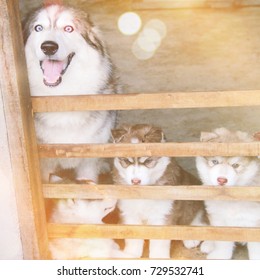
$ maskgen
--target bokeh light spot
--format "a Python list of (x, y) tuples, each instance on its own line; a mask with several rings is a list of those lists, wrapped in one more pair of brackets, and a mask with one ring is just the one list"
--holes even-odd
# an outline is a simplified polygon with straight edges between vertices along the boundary
[(133, 35), (137, 33), (140, 29), (142, 25), (142, 22), (140, 17), (137, 13), (131, 12), (126, 12), (119, 17), (118, 22), (118, 27), (121, 33), (125, 35)]

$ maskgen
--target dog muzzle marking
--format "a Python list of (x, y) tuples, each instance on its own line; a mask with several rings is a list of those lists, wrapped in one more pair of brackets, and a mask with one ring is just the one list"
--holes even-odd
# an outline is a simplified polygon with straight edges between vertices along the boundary
[(43, 72), (44, 77), (43, 81), (46, 86), (53, 87), (58, 86), (62, 81), (62, 75), (64, 75), (73, 58), (75, 54), (74, 52), (70, 54), (69, 54), (67, 58), (65, 60), (61, 61), (57, 60), (47, 59), (40, 61), (40, 66)]

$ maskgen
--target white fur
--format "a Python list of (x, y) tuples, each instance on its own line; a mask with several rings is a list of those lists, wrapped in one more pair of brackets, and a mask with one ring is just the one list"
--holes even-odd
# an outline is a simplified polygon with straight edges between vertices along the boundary
[[(241, 157), (218, 157), (207, 159), (199, 156), (196, 160), (197, 168), (201, 179), (204, 185), (219, 185), (217, 178), (222, 177), (227, 179), (226, 187), (237, 186), (259, 186), (260, 182), (259, 165), (257, 159), (253, 159)], [(211, 225), (216, 226), (252, 227), (260, 227), (260, 202), (240, 201), (205, 201), (206, 208), (208, 213)], [(234, 242), (218, 241), (213, 242), (207, 241), (201, 244), (201, 251), (208, 253), (207, 258), (210, 259), (231, 259), (234, 247)], [(254, 242), (248, 242), (247, 245), (250, 259), (260, 259), (260, 243)], [(217, 160), (217, 164), (213, 160)], [(232, 166), (233, 163), (237, 164)]]
[[(158, 162), (154, 168), (147, 168), (146, 166), (135, 163), (134, 165), (131, 165), (126, 168), (122, 168), (118, 158), (115, 158), (114, 163), (115, 167), (118, 171), (120, 176), (126, 183), (126, 184), (130, 185), (132, 184), (131, 180), (134, 179), (140, 179), (141, 181), (141, 185), (153, 185), (164, 173), (167, 167), (170, 162), (170, 159), (166, 157), (163, 157), (158, 160)], [(145, 157), (140, 159), (142, 160), (146, 159)], [(131, 161), (131, 158), (128, 159)]]
[[(135, 225), (145, 224), (148, 225), (166, 225), (167, 223), (166, 217), (171, 213), (173, 205), (173, 201), (167, 200), (120, 200), (118, 206), (120, 210), (124, 224)], [(164, 157), (158, 159), (157, 165), (151, 169), (139, 164), (131, 165), (127, 168), (123, 168), (120, 164), (118, 159), (116, 158), (114, 162), (116, 168), (125, 184), (132, 185), (131, 179), (141, 179), (141, 185), (154, 185), (159, 178), (163, 175), (171, 159)], [(170, 240), (150, 240), (149, 255), (150, 258), (170, 258)], [(126, 239), (124, 252), (125, 252), (138, 258), (142, 256), (143, 250), (144, 240), (138, 239), (135, 240), (131, 239)]]
[[(118, 206), (121, 212), (122, 218), (124, 224), (133, 225), (138, 225), (142, 224), (149, 225), (159, 225), (161, 226), (166, 225), (166, 216), (170, 214), (173, 206), (173, 202), (169, 200), (120, 200)], [(149, 254), (149, 258), (170, 258), (170, 240), (150, 240)], [(138, 258), (142, 256), (143, 252), (143, 248), (144, 240), (135, 239), (126, 239), (124, 252), (132, 255)]]
[[(69, 238), (65, 238), (61, 239), (54, 239), (50, 241), (49, 248), (53, 259), (71, 259), (94, 258), (126, 258), (133, 257), (120, 250), (118, 245), (112, 239), (91, 239)], [(103, 224), (102, 219), (114, 209), (116, 205), (116, 200), (109, 199), (105, 200), (75, 200), (70, 199), (66, 200), (59, 200), (56, 204), (51, 217), (50, 222), (57, 223), (66, 223), (89, 224)]]
[[(91, 94), (97, 94), (99, 89), (104, 86), (108, 75), (109, 75), (109, 61), (101, 56), (100, 54), (85, 41), (80, 32), (75, 26), (75, 20), (72, 13), (66, 9), (60, 13), (58, 19), (56, 15), (59, 10), (59, 5), (53, 5), (41, 11), (37, 17), (33, 24), (35, 26), (40, 24), (44, 27), (44, 31), (38, 32), (32, 31), (27, 40), (25, 50), (29, 73), (29, 78), (31, 90), (31, 94), (34, 96), (71, 95), (72, 94), (78, 95)], [(54, 41), (59, 44), (59, 49), (52, 59), (63, 60), (72, 52), (76, 53), (71, 63), (63, 77), (63, 81), (59, 86), (54, 88), (45, 86), (42, 81), (43, 74), (41, 69), (39, 66), (39, 61), (44, 59), (45, 55), (41, 50), (41, 45), (43, 42), (50, 40)], [(64, 32), (63, 28), (68, 25), (73, 26), (75, 30), (71, 33)]]
[[(195, 216), (191, 224), (191, 225), (196, 226), (206, 226), (207, 224), (201, 221), (203, 220), (202, 216), (204, 215), (203, 211), (199, 211)], [(197, 247), (202, 242), (199, 240), (184, 240), (183, 243), (185, 247), (189, 249)]]
[[(81, 34), (80, 23), (76, 23), (77, 19), (74, 18), (76, 11), (64, 8), (60, 13), (60, 6), (54, 5), (41, 10), (38, 14), (36, 18), (31, 24), (34, 27), (39, 24), (43, 26), (43, 30), (39, 32), (32, 30), (27, 40), (25, 48), (28, 71), (31, 93), (32, 96), (47, 96), (99, 94), (102, 88), (102, 93), (110, 93), (106, 90), (106, 86), (111, 70), (110, 61), (106, 55), (102, 56), (101, 53), (87, 43)], [(114, 125), (114, 117), (105, 111), (92, 113), (84, 110), (84, 112), (67, 112), (37, 113), (35, 117), (36, 132), (39, 143), (105, 143), (109, 140), (110, 132)], [(41, 68), (39, 62), (46, 58), (41, 48), (41, 44), (46, 41), (55, 41), (59, 46), (57, 53), (51, 57), (56, 60), (65, 60), (70, 53), (75, 53), (73, 58), (65, 73), (62, 77), (62, 81), (58, 86), (52, 87), (46, 86), (43, 81), (43, 73)], [(58, 164), (65, 168), (77, 167), (77, 177), (91, 179), (96, 181), (98, 175), (97, 160), (78, 159), (68, 160), (53, 160), (49, 163), (45, 160), (43, 166), (42, 176), (44, 181), (48, 180), (49, 173), (53, 171)], [(73, 33), (64, 32), (64, 26), (71, 25), (74, 29)], [(93, 32), (96, 32), (93, 27)]]
[[(257, 160), (253, 160), (249, 158), (241, 157), (213, 157), (208, 159), (201, 157), (197, 157), (196, 162), (197, 168), (201, 179), (204, 185), (219, 185), (218, 178), (226, 178), (227, 182), (224, 186), (244, 186), (250, 184), (257, 184), (259, 169), (259, 165)], [(213, 164), (216, 160), (217, 164)], [(231, 165), (237, 166), (236, 168)], [(204, 172), (205, 169), (208, 172)]]

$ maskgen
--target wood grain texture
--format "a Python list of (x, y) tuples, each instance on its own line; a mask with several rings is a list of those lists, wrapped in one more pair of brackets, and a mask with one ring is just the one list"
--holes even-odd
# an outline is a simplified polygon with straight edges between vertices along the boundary
[(244, 242), (242, 241), (260, 241), (260, 228), (220, 227), (213, 227), (209, 226), (205, 227), (185, 226), (163, 226), (123, 225), (88, 225), (68, 224), (64, 225), (60, 224), (48, 224), (48, 232), (50, 238), (73, 237), (74, 238), (104, 238), (123, 239), (128, 238), (137, 239), (141, 238), (146, 239), (157, 239), (180, 240), (190, 240), (188, 239), (203, 240), (236, 241)]
[(240, 7), (254, 5), (252, 2), (248, 1), (242, 1), (228, 0), (230, 1), (224, 0), (134, 0), (132, 6), (133, 9), (173, 9), (194, 8), (221, 8)]
[(260, 201), (260, 187), (237, 187), (203, 186), (134, 186), (112, 185), (95, 185), (73, 184), (44, 184), (43, 186), (44, 198), (69, 198), (92, 199), (114, 198), (123, 199), (162, 199), (185, 200), (237, 200), (256, 201)]
[[(260, 228), (228, 228), (176, 226), (165, 227), (155, 226), (97, 225), (69, 225), (47, 224), (45, 218), (44, 200), (43, 196), (47, 198), (102, 198), (111, 197), (115, 198), (180, 199), (202, 200), (207, 199), (242, 200), (260, 201), (260, 192), (258, 187), (238, 188), (230, 188), (198, 186), (157, 186), (131, 187), (107, 185), (90, 186), (86, 185), (44, 185), (44, 195), (42, 191), (39, 172), (38, 151), (40, 157), (59, 157), (63, 158), (77, 157), (156, 156), (189, 157), (194, 156), (215, 155), (230, 156), (234, 155), (249, 156), (260, 156), (260, 143), (203, 143), (174, 143), (130, 145), (126, 144), (64, 145), (36, 145), (32, 115), (37, 112), (99, 110), (126, 110), (200, 108), (260, 106), (260, 90), (219, 92), (184, 92), (144, 94), (146, 93), (114, 95), (98, 95), (55, 97), (34, 97), (30, 100), (28, 83), (26, 73), (22, 40), (18, 7), (18, 1), (13, 0), (9, 1), (0, 0), (0, 15), (2, 20), (0, 25), (1, 43), (0, 62), (2, 75), (0, 79), (1, 85), (1, 95), (3, 99), (12, 163), (16, 193), (24, 255), (25, 259), (35, 259), (48, 258), (48, 238), (71, 237), (100, 238), (144, 238), (169, 239), (176, 240), (191, 239), (250, 241), (260, 241)], [(195, 5), (204, 1), (191, 1), (185, 0), (185, 4), (191, 3)], [(175, 4), (183, 5), (184, 1), (175, 1)], [(161, 5), (163, 1), (152, 1)]]
[(194, 142), (192, 143), (151, 143), (129, 144), (124, 143), (112, 144), (43, 144), (38, 146), (39, 152), (39, 156), (42, 158), (51, 158), (56, 157), (60, 158), (81, 157), (87, 157), (91, 158), (96, 157), (105, 157), (109, 158), (127, 156), (135, 157), (148, 156), (158, 156), (181, 157), (208, 156), (256, 156), (260, 155), (260, 142), (244, 143), (201, 143)]
[(204, 108), (226, 107), (251, 106), (260, 106), (260, 90), (249, 90), (247, 91), (228, 91), (206, 92), (190, 92), (160, 93), (113, 94), (105, 95), (64, 96), (48, 97), (32, 97), (33, 112), (50, 112), (94, 110), (128, 110), (151, 109)]
[(23, 251), (24, 259), (36, 259), (47, 258), (48, 253), (48, 243), (45, 216), (44, 202), (43, 197), (40, 179), (39, 166), (36, 141), (32, 116), (32, 111), (23, 48), (23, 40), (21, 35), (21, 31), (19, 11), (19, 2), (14, 0), (10, 1), (0, 0), (0, 16), (1, 20), (0, 29), (0, 63), (1, 75), (0, 79), (1, 87), (1, 97), (3, 100), (10, 153), (10, 157), (12, 162), (12, 171), (15, 190)]

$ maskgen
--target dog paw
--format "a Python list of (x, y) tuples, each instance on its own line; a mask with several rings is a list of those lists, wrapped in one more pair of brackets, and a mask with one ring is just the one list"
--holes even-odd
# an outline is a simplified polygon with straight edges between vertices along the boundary
[(150, 251), (149, 258), (152, 259), (169, 259), (170, 257), (170, 252), (161, 252), (157, 251), (159, 252), (153, 252), (151, 253)]
[(229, 252), (227, 252), (220, 250), (214, 250), (207, 255), (207, 259), (223, 260), (226, 260), (231, 259), (232, 255), (232, 253), (230, 256)]
[(202, 242), (198, 240), (184, 240), (183, 242), (184, 246), (188, 249), (191, 249), (196, 247)]
[(202, 242), (202, 243), (200, 247), (201, 252), (204, 253), (208, 254), (214, 250), (214, 241), (208, 241), (210, 240), (206, 241)]

